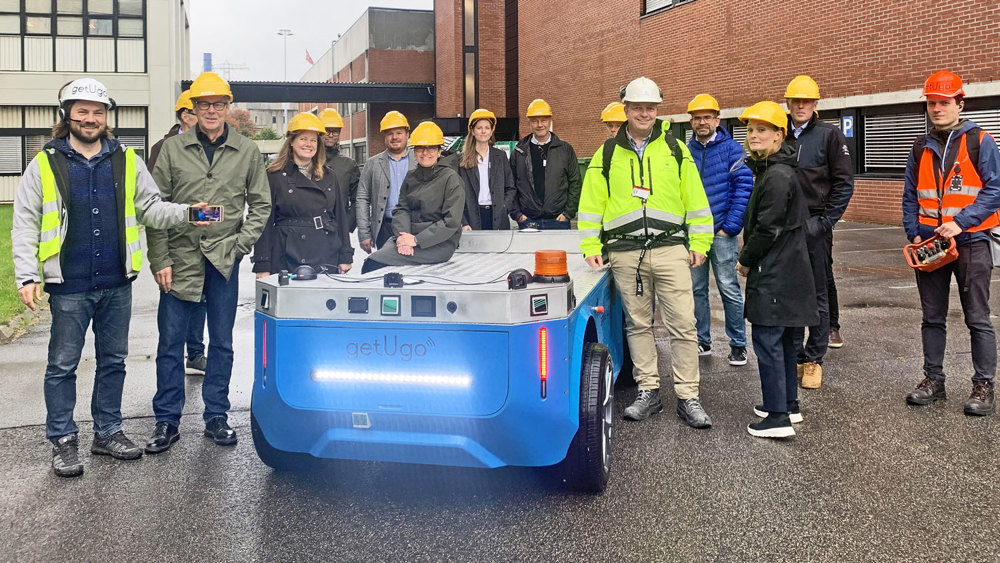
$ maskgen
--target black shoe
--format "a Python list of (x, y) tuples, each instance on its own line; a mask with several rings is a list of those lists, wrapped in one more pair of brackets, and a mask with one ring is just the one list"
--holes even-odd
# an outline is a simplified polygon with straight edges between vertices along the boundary
[(167, 422), (158, 422), (155, 427), (154, 432), (145, 447), (145, 452), (149, 454), (155, 454), (167, 451), (171, 447), (173, 443), (179, 440), (179, 431), (178, 427)]
[(116, 459), (123, 460), (131, 460), (140, 458), (143, 454), (143, 450), (126, 437), (123, 431), (119, 431), (104, 440), (95, 434), (91, 449), (91, 453), (97, 455), (108, 455)]
[(83, 474), (84, 468), (78, 457), (78, 441), (76, 435), (67, 435), (60, 438), (53, 444), (52, 455), (52, 467), (56, 475), (60, 477), (75, 477)]
[(946, 393), (944, 381), (938, 381), (927, 376), (922, 380), (915, 389), (906, 396), (906, 403), (914, 405), (928, 405), (938, 400), (946, 400)]
[[(790, 408), (787, 412), (791, 423), (798, 424), (803, 422), (803, 417), (797, 401), (796, 400), (794, 408)], [(755, 415), (762, 418), (767, 417), (770, 413), (764, 409), (764, 405), (756, 405), (753, 410)]]
[(650, 390), (640, 390), (634, 402), (624, 410), (624, 418), (629, 420), (638, 421), (644, 420), (653, 414), (660, 413), (663, 409), (661, 400), (659, 396), (659, 389), (654, 389)]
[(966, 415), (979, 416), (984, 416), (993, 414), (995, 409), (994, 402), (994, 385), (986, 383), (982, 383), (974, 385), (970, 396), (964, 406), (964, 412)]
[(756, 423), (748, 424), (747, 429), (752, 436), (766, 438), (787, 438), (796, 435), (789, 416), (787, 413), (768, 413), (764, 419)]
[(677, 399), (677, 415), (688, 425), (696, 429), (711, 428), (712, 422), (702, 406), (698, 398), (685, 399), (687, 400)]
[(711, 356), (711, 343), (702, 343), (698, 342), (698, 352), (699, 356)]
[(204, 375), (206, 370), (207, 360), (205, 356), (201, 354), (187, 360), (186, 364), (185, 373), (187, 375)]
[(735, 366), (741, 366), (746, 365), (748, 361), (746, 348), (739, 346), (733, 346), (728, 357), (729, 364)]
[(217, 445), (235, 445), (237, 442), (237, 436), (235, 431), (228, 424), (225, 417), (221, 416), (216, 416), (209, 420), (206, 424), (204, 435), (213, 439)]

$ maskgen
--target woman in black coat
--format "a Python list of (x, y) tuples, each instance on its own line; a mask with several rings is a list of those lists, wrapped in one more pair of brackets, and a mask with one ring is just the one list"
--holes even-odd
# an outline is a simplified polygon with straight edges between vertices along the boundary
[(493, 113), (484, 109), (477, 109), (471, 115), (469, 121), (469, 132), (464, 141), (458, 171), (465, 187), (465, 206), (462, 223), (462, 230), (510, 230), (509, 212), (506, 203), (507, 198), (513, 199), (515, 189), (512, 171), (506, 153), (494, 147), (494, 130), (496, 119)]
[(271, 214), (260, 238), (255, 245), (253, 270), (259, 279), (281, 270), (292, 271), (300, 265), (309, 265), (318, 271), (326, 270), (335, 273), (347, 273), (351, 268), (354, 251), (350, 244), (346, 206), (346, 202), (342, 201), (335, 176), (325, 165), (325, 148), (319, 137), (326, 133), (323, 123), (313, 114), (301, 113), (290, 119), (288, 135), (276, 159), (268, 168), (268, 176), (271, 192)]
[(745, 316), (752, 325), (752, 338), (761, 380), (763, 403), (753, 410), (764, 420), (748, 425), (748, 432), (756, 437), (783, 438), (796, 434), (791, 424), (803, 421), (797, 398), (797, 354), (793, 339), (794, 328), (814, 325), (819, 319), (804, 227), (809, 213), (795, 174), (795, 151), (783, 143), (787, 130), (787, 117), (782, 108), (774, 102), (759, 102), (746, 110), (740, 118), (748, 127), (746, 146), (749, 152), (747, 163), (755, 175), (755, 182), (744, 217), (744, 245), (738, 260), (737, 271), (746, 278)]

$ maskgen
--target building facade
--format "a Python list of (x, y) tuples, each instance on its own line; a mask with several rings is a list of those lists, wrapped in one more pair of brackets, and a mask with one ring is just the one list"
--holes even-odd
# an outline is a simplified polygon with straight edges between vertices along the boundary
[[(433, 12), (425, 10), (411, 10), (370, 8), (342, 35), (332, 42), (331, 46), (301, 78), (303, 82), (406, 83), (434, 83), (434, 44), (435, 30)], [(406, 115), (412, 126), (434, 116), (435, 107), (429, 104), (341, 103), (334, 101), (315, 101), (299, 104), (299, 111), (318, 112), (328, 107), (336, 108), (345, 120), (345, 126), (341, 135), (341, 150), (362, 165), (368, 156), (384, 151), (384, 143), (378, 128), (382, 115), (391, 110), (398, 110)]]
[(144, 156), (148, 146), (160, 138), (175, 122), (173, 108), (181, 80), (189, 75), (188, 19), (186, 2), (174, 0), (0, 0), (0, 202), (11, 202), (22, 172), (26, 165), (49, 139), (58, 106), (57, 91), (66, 83), (85, 74), (105, 83), (119, 108), (108, 116), (117, 137)]

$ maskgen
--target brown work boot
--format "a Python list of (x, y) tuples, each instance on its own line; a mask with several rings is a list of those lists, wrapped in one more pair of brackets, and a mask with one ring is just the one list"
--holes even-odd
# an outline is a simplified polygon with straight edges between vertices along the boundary
[(803, 372), (802, 378), (800, 384), (802, 388), (809, 389), (816, 389), (820, 388), (822, 381), (822, 365), (816, 362), (807, 362), (798, 366), (802, 368)]
[(828, 344), (828, 348), (840, 348), (844, 346), (844, 341), (838, 329), (831, 329), (829, 333)]
[(994, 413), (994, 388), (992, 384), (985, 383), (975, 384), (969, 398), (964, 407), (964, 412), (966, 415), (979, 416), (986, 416)]
[(946, 394), (944, 381), (939, 381), (925, 375), (925, 378), (919, 383), (917, 387), (906, 396), (906, 403), (913, 405), (928, 405), (936, 401), (946, 399)]

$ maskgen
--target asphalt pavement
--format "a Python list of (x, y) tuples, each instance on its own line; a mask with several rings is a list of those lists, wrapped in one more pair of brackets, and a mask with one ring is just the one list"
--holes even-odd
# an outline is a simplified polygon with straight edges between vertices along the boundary
[[(961, 413), (972, 373), (968, 339), (956, 293), (952, 294), (946, 363), (949, 400), (920, 408), (906, 406), (902, 397), (921, 379), (920, 312), (913, 275), (898, 252), (904, 239), (899, 228), (843, 223), (836, 230), (835, 264), (845, 347), (827, 354), (822, 389), (802, 392), (803, 423), (792, 441), (768, 441), (749, 437), (745, 429), (761, 396), (754, 355), (746, 367), (729, 367), (721, 304), (713, 288), (713, 356), (702, 359), (701, 397), (716, 426), (701, 432), (681, 425), (673, 413), (669, 378), (663, 379), (664, 412), (640, 423), (616, 422), (612, 480), (603, 496), (563, 493), (545, 471), (522, 469), (479, 470), (380, 463), (336, 462), (323, 464), (306, 473), (276, 473), (257, 460), (250, 437), (248, 412), (252, 379), (252, 275), (246, 260), (241, 271), (241, 296), (236, 328), (231, 421), (241, 437), (237, 447), (218, 447), (202, 435), (200, 378), (189, 376), (181, 439), (169, 452), (128, 463), (90, 455), (89, 401), (94, 365), (91, 339), (78, 372), (78, 419), (85, 474), (77, 479), (57, 479), (49, 469), (50, 449), (44, 438), (42, 384), (49, 324), (45, 318), (12, 344), (0, 347), (0, 521), (0, 561), (669, 561), (855, 561), (1000, 560), (997, 417), (971, 418)], [(129, 360), (123, 405), (126, 432), (139, 443), (152, 431), (151, 398), (155, 390), (156, 290), (148, 271), (135, 284)], [(669, 374), (669, 347), (663, 327), (657, 327), (662, 373)], [(632, 400), (635, 388), (616, 388), (618, 413)]]

